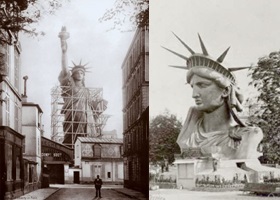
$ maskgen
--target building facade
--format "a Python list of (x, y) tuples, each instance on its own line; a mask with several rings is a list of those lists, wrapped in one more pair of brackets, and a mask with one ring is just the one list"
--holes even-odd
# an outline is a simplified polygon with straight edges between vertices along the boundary
[(148, 27), (141, 27), (143, 28), (138, 28), (133, 39), (122, 66), (123, 80), (123, 85), (122, 89), (123, 93), (123, 122), (124, 154), (124, 187), (130, 188), (138, 190), (148, 194), (148, 182), (149, 172), (148, 165), (149, 149), (148, 140), (149, 134), (148, 130), (149, 126), (148, 108), (149, 102), (149, 31)]
[(42, 125), (41, 120), (43, 112), (39, 105), (34, 103), (26, 102), (26, 98), (23, 98), (22, 107), (22, 134), (25, 136), (23, 149), (24, 167), (24, 193), (26, 193), (37, 189), (41, 187), (41, 173), (42, 169), (41, 152), (41, 143)]
[(12, 33), (5, 33), (1, 32), (1, 36), (4, 35), (10, 38), (11, 44), (0, 44), (0, 116), (0, 164), (0, 199), (17, 197), (23, 193), (24, 172), (23, 167), (22, 149), (24, 136), (22, 135), (21, 116), (22, 114), (20, 86), (20, 56), (21, 50), (20, 45), (13, 37)]
[(122, 159), (123, 140), (118, 138), (98, 138), (82, 137), (78, 137), (75, 143), (75, 165), (76, 169), (73, 167), (74, 183), (87, 182), (93, 182), (98, 174), (103, 181), (103, 182), (107, 182), (117, 184), (117, 183), (122, 184), (123, 182), (123, 157)]
[(41, 138), (42, 166), (42, 187), (48, 187), (50, 183), (51, 184), (58, 184), (73, 183), (72, 179), (71, 178), (71, 174), (69, 171), (70, 166), (73, 164), (73, 149), (49, 139), (42, 136)]

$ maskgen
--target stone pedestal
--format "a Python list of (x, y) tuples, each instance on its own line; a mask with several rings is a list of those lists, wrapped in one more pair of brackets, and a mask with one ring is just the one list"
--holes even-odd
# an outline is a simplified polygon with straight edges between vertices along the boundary
[(177, 166), (177, 181), (176, 179), (177, 187), (180, 188), (191, 188), (195, 187), (195, 177), (197, 173), (197, 164), (198, 160), (192, 159), (185, 159), (183, 160), (176, 160), (175, 163)]
[(203, 186), (218, 187), (224, 187), (228, 186), (231, 187), (240, 186), (240, 185), (248, 182), (257, 183), (264, 182), (265, 177), (274, 178), (280, 178), (280, 169), (278, 169), (261, 165), (258, 159), (246, 159), (224, 160), (216, 160), (210, 157), (209, 158), (197, 159), (176, 159), (175, 163), (177, 166), (177, 187), (190, 189), (199, 186), (199, 187)]

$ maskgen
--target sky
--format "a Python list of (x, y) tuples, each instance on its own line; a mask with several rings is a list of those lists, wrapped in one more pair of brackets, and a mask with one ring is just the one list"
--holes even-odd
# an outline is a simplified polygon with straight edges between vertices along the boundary
[[(192, 95), (192, 91), (190, 85), (186, 84), (186, 71), (169, 67), (167, 65), (177, 65), (184, 66), (186, 61), (163, 49), (161, 45), (189, 57), (191, 55), (179, 41), (173, 36), (172, 31), (177, 35), (196, 52), (202, 53), (198, 38), (198, 32), (202, 38), (210, 56), (217, 58), (230, 46), (230, 49), (225, 59), (226, 66), (236, 67), (256, 65), (259, 58), (267, 55), (273, 51), (279, 51), (280, 47), (280, 14), (279, 9), (280, 5), (280, 1), (268, 0), (193, 0), (162, 0), (158, 1), (150, 1), (150, 72), (150, 117), (154, 117), (159, 114), (161, 114), (167, 109), (171, 113), (176, 115), (180, 120), (184, 121), (189, 107), (195, 105)], [(249, 70), (235, 72), (239, 86), (243, 91), (246, 98), (250, 97), (252, 91), (248, 87), (249, 78), (247, 76)]]
[[(44, 136), (49, 138), (51, 134), (51, 89), (56, 86), (59, 86), (58, 77), (61, 67), (61, 53), (60, 40), (58, 36), (62, 26), (66, 26), (71, 38), (67, 39), (68, 47), (68, 63), (69, 67), (73, 67), (72, 60), (77, 64), (81, 59), (83, 64), (89, 63), (87, 66), (90, 72), (86, 73), (85, 80), (86, 87), (93, 88), (103, 88), (103, 98), (109, 102), (105, 114), (111, 115), (104, 130), (117, 130), (118, 137), (122, 137), (123, 124), (122, 113), (122, 73), (121, 69), (122, 63), (128, 50), (134, 34), (133, 31), (122, 32), (118, 30), (113, 30), (109, 31), (113, 26), (111, 22), (103, 22), (101, 23), (97, 20), (102, 17), (105, 11), (113, 7), (115, 0), (85, 0), (81, 1), (77, 0), (71, 0), (63, 4), (62, 8), (56, 11), (54, 15), (47, 15), (35, 26), (39, 30), (45, 32), (45, 36), (41, 36), (37, 38), (32, 38), (25, 35), (21, 35), (21, 41), (22, 51), (21, 56), (22, 76), (28, 76), (27, 85), (27, 90), (28, 102), (32, 102), (39, 105), (43, 111)], [(125, 26), (128, 26), (127, 30), (131, 30), (130, 24), (124, 24), (123, 30), (126, 30)]]

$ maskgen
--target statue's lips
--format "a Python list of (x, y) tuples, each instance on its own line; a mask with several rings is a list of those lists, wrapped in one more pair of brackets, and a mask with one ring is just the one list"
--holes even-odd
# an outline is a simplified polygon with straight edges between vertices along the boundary
[(202, 101), (200, 100), (195, 100), (196, 105), (198, 105), (202, 104)]

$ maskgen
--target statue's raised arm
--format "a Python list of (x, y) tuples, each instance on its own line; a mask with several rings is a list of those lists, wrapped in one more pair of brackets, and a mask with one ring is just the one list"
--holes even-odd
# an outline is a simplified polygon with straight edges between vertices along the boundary
[(68, 63), (67, 62), (67, 44), (66, 40), (70, 37), (70, 34), (66, 31), (66, 27), (64, 25), (61, 30), (61, 32), (60, 32), (58, 37), (59, 37), (61, 41), (62, 57), (62, 72), (67, 72)]

